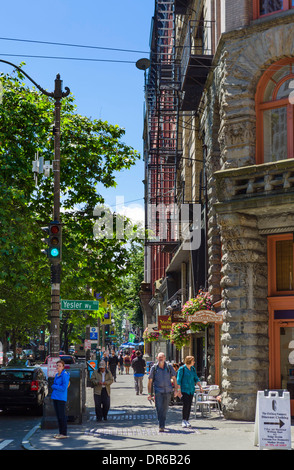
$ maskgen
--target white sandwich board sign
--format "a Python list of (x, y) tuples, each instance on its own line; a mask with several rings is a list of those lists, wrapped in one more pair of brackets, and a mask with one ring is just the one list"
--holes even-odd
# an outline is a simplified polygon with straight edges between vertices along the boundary
[(255, 421), (255, 432), (254, 445), (259, 445), (259, 449), (283, 449), (287, 450), (291, 449), (291, 422), (290, 399), (290, 393), (285, 390), (266, 390), (257, 392), (257, 397)]

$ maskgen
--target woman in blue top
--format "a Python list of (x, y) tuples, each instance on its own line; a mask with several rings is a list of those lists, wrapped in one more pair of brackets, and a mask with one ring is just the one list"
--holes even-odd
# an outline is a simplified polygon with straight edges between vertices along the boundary
[(194, 367), (195, 361), (194, 356), (187, 356), (185, 359), (185, 365), (179, 368), (177, 375), (177, 383), (181, 390), (182, 399), (183, 403), (182, 420), (182, 427), (190, 427), (189, 419), (193, 397), (195, 392), (195, 384), (199, 384), (200, 392), (203, 392), (198, 376)]
[(52, 386), (52, 390), (51, 398), (53, 401), (54, 407), (58, 422), (59, 428), (59, 434), (53, 436), (58, 439), (67, 438), (67, 419), (66, 415), (65, 410), (67, 399), (67, 392), (69, 385), (69, 381), (70, 377), (68, 373), (64, 370), (65, 364), (61, 359), (57, 363), (57, 374), (55, 375), (54, 382)]

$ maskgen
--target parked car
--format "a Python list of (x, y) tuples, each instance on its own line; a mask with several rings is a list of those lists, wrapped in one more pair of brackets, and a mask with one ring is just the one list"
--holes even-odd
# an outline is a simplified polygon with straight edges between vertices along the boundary
[(0, 368), (0, 409), (5, 409), (13, 407), (27, 407), (35, 409), (38, 414), (42, 414), (43, 408), (43, 403), (45, 398), (48, 394), (48, 384), (45, 375), (40, 367), (10, 367), (9, 366)]

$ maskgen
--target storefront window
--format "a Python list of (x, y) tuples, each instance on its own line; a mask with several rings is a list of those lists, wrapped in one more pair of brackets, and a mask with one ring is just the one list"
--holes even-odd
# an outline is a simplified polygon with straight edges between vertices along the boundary
[(293, 240), (282, 240), (276, 242), (276, 291), (293, 291)]
[(280, 327), (280, 357), (281, 379), (281, 387), (286, 390), (290, 391), (290, 399), (294, 399), (294, 327)]

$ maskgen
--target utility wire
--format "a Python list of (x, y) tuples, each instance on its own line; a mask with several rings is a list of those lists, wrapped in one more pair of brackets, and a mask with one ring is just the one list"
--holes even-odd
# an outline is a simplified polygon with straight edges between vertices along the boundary
[(50, 59), (69, 60), (84, 61), (99, 62), (120, 63), (125, 63), (134, 64), (137, 62), (135, 61), (118, 60), (108, 59), (104, 59), (86, 58), (72, 57), (50, 56), (40, 55), (18, 54), (8, 54), (0, 53), (0, 56), (13, 57), (37, 58), (42, 59)]
[(75, 44), (65, 43), (55, 42), (36, 40), (21, 39), (15, 38), (0, 37), (0, 40), (15, 41), (19, 42), (34, 43), (39, 44), (54, 45), (59, 46), (74, 47), (85, 48), (102, 50), (115, 51), (122, 52), (137, 53), (148, 54), (148, 52), (144, 51), (137, 50), (133, 50), (117, 48), (106, 47), (87, 45)]

